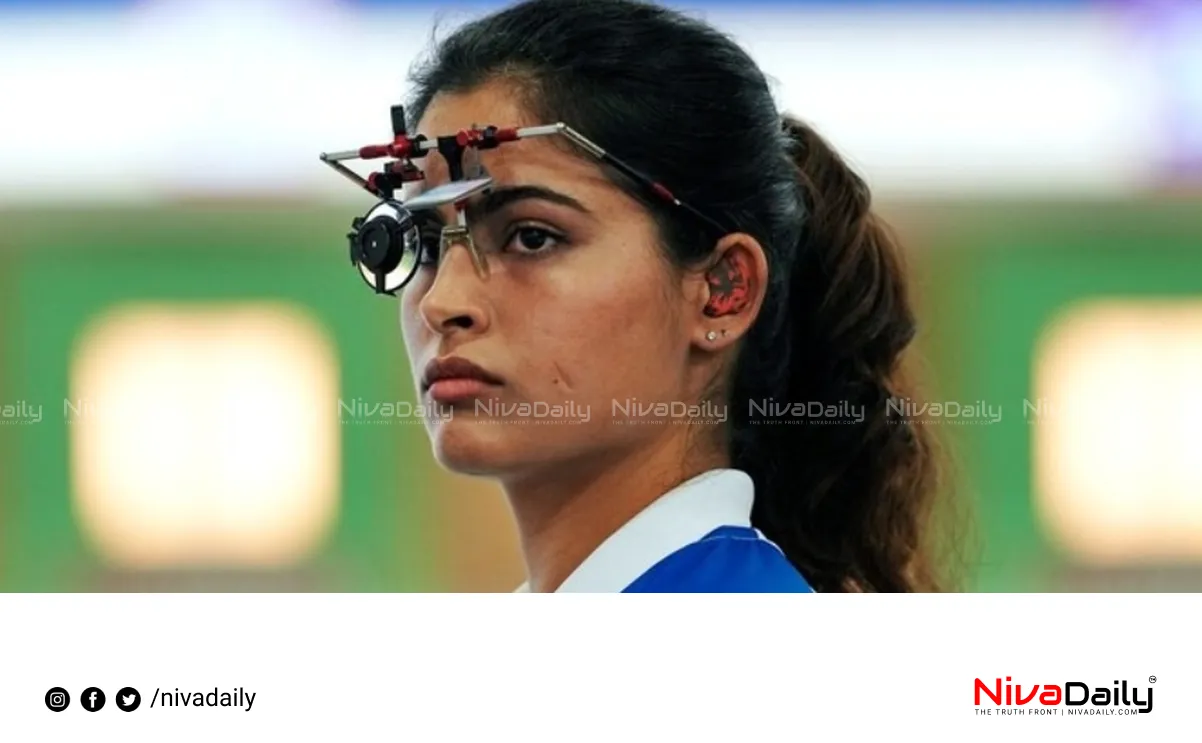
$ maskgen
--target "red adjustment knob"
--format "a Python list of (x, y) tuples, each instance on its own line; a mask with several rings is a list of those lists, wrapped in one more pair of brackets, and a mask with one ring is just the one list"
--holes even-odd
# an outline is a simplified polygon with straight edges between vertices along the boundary
[(412, 140), (407, 137), (402, 135), (397, 137), (395, 142), (389, 148), (389, 156), (396, 158), (401, 158), (408, 157), (412, 150)]
[(657, 182), (653, 182), (650, 184), (652, 190), (661, 198), (670, 203), (676, 203), (676, 198), (669, 189)]
[(368, 145), (359, 149), (358, 154), (361, 159), (371, 159), (390, 156), (390, 150), (393, 145)]
[(470, 145), (477, 145), (483, 140), (484, 132), (476, 129), (460, 130), (456, 136), (456, 143), (461, 147), (466, 147)]

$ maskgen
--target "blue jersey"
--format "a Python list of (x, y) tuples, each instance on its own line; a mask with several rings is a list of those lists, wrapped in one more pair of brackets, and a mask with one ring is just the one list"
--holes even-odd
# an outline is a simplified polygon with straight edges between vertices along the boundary
[(623, 590), (628, 593), (664, 593), (673, 592), (706, 593), (751, 592), (764, 593), (800, 593), (813, 592), (808, 583), (786, 558), (777, 546), (765, 539), (754, 528), (725, 526), (714, 530), (701, 539), (674, 552), (658, 562)]

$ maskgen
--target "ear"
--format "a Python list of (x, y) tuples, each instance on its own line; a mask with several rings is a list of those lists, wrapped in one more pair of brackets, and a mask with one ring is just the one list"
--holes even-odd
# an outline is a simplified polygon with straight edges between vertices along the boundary
[(717, 349), (730, 344), (745, 334), (758, 315), (764, 300), (768, 281), (768, 263), (763, 246), (751, 235), (744, 233), (733, 233), (722, 238), (715, 247), (704, 273), (705, 287), (702, 292), (703, 302), (697, 317), (695, 333), (699, 344), (708, 349)]

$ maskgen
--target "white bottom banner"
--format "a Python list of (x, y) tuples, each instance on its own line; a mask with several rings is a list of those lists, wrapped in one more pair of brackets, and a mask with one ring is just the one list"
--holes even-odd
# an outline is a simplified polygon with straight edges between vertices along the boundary
[(765, 596), (108, 594), (104, 595), (0, 595), (0, 740), (25, 741), (536, 741), (861, 740), (871, 736), (927, 740), (1195, 740), (1202, 723), (1201, 595), (944, 595), (938, 596), (800, 595)]

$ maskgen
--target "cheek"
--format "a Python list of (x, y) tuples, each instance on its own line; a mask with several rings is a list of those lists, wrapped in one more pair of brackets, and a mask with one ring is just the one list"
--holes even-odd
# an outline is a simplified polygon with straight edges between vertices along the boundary
[(538, 337), (532, 347), (545, 349), (543, 376), (549, 372), (559, 385), (585, 397), (625, 396), (664, 394), (664, 386), (677, 379), (680, 347), (677, 315), (665, 289), (666, 273), (650, 249), (621, 249), (614, 245), (597, 246), (576, 265), (566, 266), (546, 286), (553, 296), (539, 297), (537, 306), (556, 308), (551, 312), (538, 312), (534, 330)]

